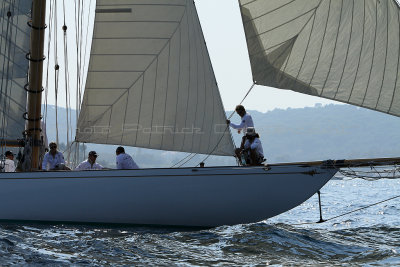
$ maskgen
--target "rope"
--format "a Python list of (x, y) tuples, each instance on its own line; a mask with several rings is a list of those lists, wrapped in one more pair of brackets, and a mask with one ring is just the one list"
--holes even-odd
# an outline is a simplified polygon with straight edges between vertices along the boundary
[(291, 224), (294, 225), (299, 225), (314, 224), (326, 222), (331, 220), (339, 218), (347, 215), (364, 209), (380, 204), (397, 198), (400, 198), (400, 195), (399, 195), (392, 197), (388, 199), (383, 200), (360, 208), (347, 212), (340, 215), (335, 216), (328, 219), (324, 220), (321, 222), (311, 222), (307, 223)]
[[(226, 131), (229, 129), (229, 125), (228, 124), (216, 145), (210, 153), (200, 162), (196, 165), (196, 167), (200, 165), (201, 162), (205, 162), (213, 153), (217, 148), (222, 140), (224, 136)], [(239, 104), (240, 105), (242, 104), (252, 90), (256, 84), (256, 82), (253, 82), (252, 86), (251, 86), (242, 100)], [(231, 115), (228, 118), (228, 120), (234, 115), (235, 111), (233, 111)]]
[[(229, 125), (227, 125), (227, 126), (223, 132), (220, 139), (219, 140), (210, 153), (200, 162), (196, 165), (196, 167), (200, 165), (201, 162), (205, 162), (213, 153), (217, 148), (225, 135), (225, 132), (229, 129)], [(199, 153), (194, 153), (191, 157), (191, 154), (190, 154), (186, 156), (181, 160), (176, 163), (169, 168), (171, 168), (175, 167), (177, 165), (181, 162), (185, 160), (187, 161), (182, 164), (178, 166), (178, 168), (182, 166), (192, 159)], [(256, 84), (256, 82), (254, 82), (247, 92), (246, 94), (239, 104), (240, 105), (242, 104), (252, 90)], [(233, 111), (231, 115), (228, 118), (228, 120), (234, 115), (235, 111)], [(186, 160), (187, 158), (190, 157), (190, 159)]]
[(358, 178), (370, 181), (382, 179), (399, 179), (400, 177), (400, 168), (395, 165), (394, 165), (393, 169), (388, 170), (386, 166), (381, 167), (379, 168), (383, 168), (383, 170), (379, 170), (377, 166), (373, 166), (371, 162), (371, 171), (354, 170), (350, 168), (344, 169), (339, 171), (342, 175), (351, 178)]
[(189, 157), (194, 153), (191, 153), (189, 154), (179, 161), (170, 167), (171, 168), (175, 167), (177, 165), (188, 158)]

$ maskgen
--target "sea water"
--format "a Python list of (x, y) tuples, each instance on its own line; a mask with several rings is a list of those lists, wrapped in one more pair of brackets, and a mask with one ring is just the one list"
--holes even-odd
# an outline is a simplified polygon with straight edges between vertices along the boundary
[[(39, 265), (62, 266), (137, 265), (141, 266), (154, 265), (205, 266), (270, 265), (289, 265), (293, 266), (316, 265), (353, 265), (374, 266), (400, 265), (400, 197), (369, 208), (318, 224), (314, 223), (320, 219), (318, 199), (316, 194), (300, 206), (288, 212), (268, 220), (252, 224), (219, 227), (206, 229), (134, 226), (111, 226), (40, 224), (0, 224), (0, 265)], [(329, 182), (321, 191), (323, 219), (329, 219), (345, 213), (395, 196), (400, 195), (400, 179), (371, 181), (359, 179), (336, 179)], [(274, 205), (274, 203), (259, 203), (259, 205)]]

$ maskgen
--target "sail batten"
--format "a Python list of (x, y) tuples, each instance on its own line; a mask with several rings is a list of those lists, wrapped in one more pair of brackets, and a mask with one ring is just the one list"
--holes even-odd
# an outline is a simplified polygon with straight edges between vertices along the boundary
[(394, 0), (383, 1), (373, 0), (348, 1), (336, 0), (285, 1), (277, 0), (264, 1), (260, 0), (250, 1), (240, 0), (241, 11), (253, 76), (257, 84), (296, 91), (302, 93), (338, 101), (394, 115), (400, 117), (400, 86), (397, 81), (400, 74), (399, 69), (399, 27), (399, 7)]
[(79, 120), (76, 140), (83, 142), (124, 145), (155, 149), (205, 154), (226, 155), (233, 155), (233, 143), (225, 122), (226, 118), (195, 7), (193, 2), (185, 0), (152, 1), (129, 1), (119, 0), (114, 5), (108, 4), (104, 7), (105, 1), (98, 1), (97, 10), (104, 8), (112, 10), (131, 7), (132, 13), (110, 12), (97, 12), (86, 87)]

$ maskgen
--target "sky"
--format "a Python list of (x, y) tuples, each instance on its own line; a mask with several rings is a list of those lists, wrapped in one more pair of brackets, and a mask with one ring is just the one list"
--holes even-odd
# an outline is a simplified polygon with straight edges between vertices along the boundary
[[(252, 84), (251, 70), (239, 7), (238, 0), (195, 0), (196, 6), (216, 77), (225, 109), (232, 110), (241, 101)], [(278, 108), (282, 109), (314, 106), (318, 103), (327, 104), (337, 102), (301, 94), (288, 90), (284, 90), (261, 86), (255, 86), (252, 91), (243, 103), (246, 109), (264, 112)], [(75, 1), (65, 1), (67, 31), (68, 57), (69, 65), (68, 69), (69, 77), (70, 91), (74, 91), (76, 87), (76, 41), (74, 28), (75, 18)], [(49, 69), (48, 92), (47, 103), (55, 104), (54, 83), (54, 47), (50, 47)], [(65, 80), (64, 76), (63, 37), (62, 31), (58, 31), (58, 61), (60, 66), (59, 79), (60, 88), (64, 88)], [(93, 21), (95, 0), (83, 0), (85, 7), (84, 22)], [(61, 29), (63, 22), (63, 7), (61, 1), (48, 0), (48, 3), (57, 3), (58, 15), (57, 29)], [(83, 45), (89, 52), (92, 27), (89, 22), (89, 31), (84, 33)], [(58, 97), (58, 105), (66, 107), (65, 92), (60, 90)], [(75, 97), (73, 95), (70, 100), (72, 109), (76, 107)], [(49, 18), (45, 21), (49, 25)], [(84, 74), (81, 79), (85, 80)], [(55, 40), (54, 33), (52, 39)]]

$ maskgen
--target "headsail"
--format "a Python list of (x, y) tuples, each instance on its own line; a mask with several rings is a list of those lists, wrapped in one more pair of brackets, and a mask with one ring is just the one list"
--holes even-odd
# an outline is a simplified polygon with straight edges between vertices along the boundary
[(233, 155), (233, 145), (229, 131), (226, 131), (225, 114), (194, 3), (189, 0), (123, 0), (113, 1), (101, 0), (97, 1), (94, 33), (86, 87), (78, 124), (76, 139), (81, 142), (112, 144), (120, 144), (155, 149), (219, 155)]
[(0, 0), (0, 77), (1, 81), (0, 90), (0, 139), (21, 139), (25, 126), (25, 122), (23, 115), (26, 110), (26, 92), (24, 87), (27, 82), (27, 75), (29, 62), (25, 56), (29, 52), (30, 29), (27, 23), (29, 21), (32, 2), (31, 0), (12, 1)]
[(399, 8), (395, 0), (306, 0), (240, 0), (241, 11), (252, 69), (253, 79), (259, 84), (284, 89), (289, 89), (306, 94), (322, 97), (391, 114), (400, 117), (400, 70), (399, 66), (400, 46), (400, 21)]

